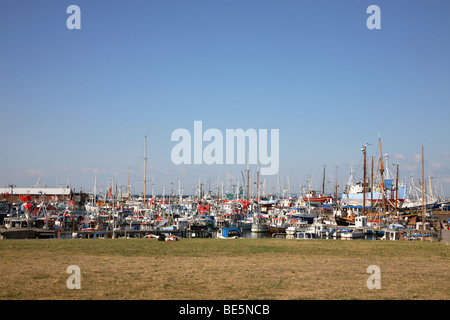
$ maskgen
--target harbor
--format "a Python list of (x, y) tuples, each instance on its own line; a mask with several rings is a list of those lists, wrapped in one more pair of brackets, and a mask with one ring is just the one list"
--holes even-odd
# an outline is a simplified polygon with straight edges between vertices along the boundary
[[(231, 318), (238, 316), (277, 318), (316, 305), (302, 300), (361, 301), (364, 307), (374, 305), (370, 300), (396, 300), (396, 312), (404, 317), (414, 312), (397, 301), (450, 300), (450, 105), (449, 14), (450, 1), (273, 1), (77, 1), (2, 1), (0, 15), (2, 29), (0, 117), (0, 298), (9, 307), (37, 299), (52, 308), (19, 308), (34, 316), (43, 311), (59, 314), (72, 310), (62, 301), (98, 301), (82, 311), (107, 318), (109, 311), (118, 315), (116, 306), (132, 307), (121, 300), (135, 301), (140, 311), (160, 312), (171, 318)], [(344, 310), (356, 310), (351, 302)], [(330, 313), (343, 312), (335, 307)]]
[[(74, 231), (70, 230), (37, 228), (10, 228), (0, 227), (0, 239), (104, 239), (127, 238), (155, 238), (175, 236), (179, 238), (216, 238), (220, 228), (211, 229), (199, 228), (188, 228), (179, 230), (122, 229), (113, 230), (107, 229), (97, 229)], [(233, 228), (240, 231), (240, 238), (247, 239), (267, 238), (288, 239), (308, 239), (305, 235), (310, 234), (309, 239), (382, 240), (422, 240), (421, 229), (403, 228), (397, 229), (394, 227), (383, 229), (372, 227), (362, 227), (348, 226), (344, 227), (335, 225), (328, 226), (327, 233), (311, 231), (324, 226), (312, 224), (309, 228), (292, 232), (253, 232), (239, 228)], [(433, 230), (428, 226), (423, 239), (433, 241), (450, 241), (448, 237), (448, 223), (443, 224), (444, 229), (439, 230), (437, 219), (433, 219), (431, 223)], [(450, 217), (450, 213), (446, 212), (443, 217)]]
[(379, 167), (374, 168), (374, 156), (368, 169), (366, 144), (361, 148), (363, 164), (361, 181), (355, 182), (355, 173), (352, 166), (346, 187), (339, 195), (336, 180), (334, 193), (325, 193), (325, 166), (323, 173), (322, 191), (318, 191), (312, 187), (311, 178), (295, 196), (284, 187), (276, 193), (269, 193), (261, 179), (258, 165), (250, 180), (250, 166), (232, 186), (232, 192), (226, 193), (218, 180), (216, 193), (212, 192), (210, 180), (208, 190), (204, 185), (199, 179), (197, 194), (183, 196), (181, 182), (178, 178), (178, 195), (171, 190), (170, 194), (147, 195), (147, 137), (145, 137), (144, 180), (144, 193), (132, 197), (130, 182), (125, 193), (112, 182), (106, 193), (98, 195), (96, 178), (91, 194), (76, 193), (70, 188), (17, 188), (12, 184), (1, 190), (0, 239), (75, 239), (156, 238), (168, 240), (187, 238), (226, 238), (231, 228), (232, 239), (239, 238), (331, 239), (402, 240), (421, 240), (440, 241), (444, 230), (449, 230), (448, 211), (450, 207), (450, 201), (438, 193), (429, 176), (428, 191), (424, 173), (424, 155), (422, 147), (422, 177), (419, 189), (412, 178), (409, 185), (399, 182), (399, 164), (394, 175), (390, 174), (388, 155), (382, 153), (381, 137), (379, 137)]

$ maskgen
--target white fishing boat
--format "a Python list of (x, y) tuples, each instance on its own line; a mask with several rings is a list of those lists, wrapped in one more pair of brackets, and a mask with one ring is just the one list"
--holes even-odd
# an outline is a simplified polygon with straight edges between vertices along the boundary
[(337, 228), (333, 228), (327, 233), (327, 237), (334, 238), (341, 238), (342, 234), (343, 234), (349, 231), (350, 229)]
[(387, 229), (389, 230), (385, 230), (385, 234), (379, 239), (382, 240), (401, 240), (402, 238), (403, 231), (402, 230), (392, 229)]
[(315, 233), (320, 237), (325, 237), (329, 235), (332, 229), (329, 225), (325, 224), (315, 224), (317, 225), (313, 225), (308, 229), (311, 231)]
[(10, 215), (8, 214), (6, 218), (5, 216), (3, 223), (6, 229), (21, 228), (26, 228), (28, 224), (26, 219), (24, 216), (14, 215)]
[(310, 225), (305, 221), (296, 219), (292, 219), (289, 221), (289, 225), (285, 230), (286, 234), (293, 235), (297, 232), (306, 231), (309, 227)]
[(306, 224), (303, 229), (305, 229), (305, 231), (313, 232), (314, 233), (319, 237), (324, 237), (329, 235), (332, 230), (332, 229), (329, 224), (325, 223), (325, 219), (322, 217), (315, 217), (312, 224)]
[(185, 231), (188, 227), (189, 222), (188, 219), (184, 218), (176, 218), (173, 222), (173, 224), (169, 226), (165, 227), (162, 227), (161, 230), (166, 231), (170, 231), (174, 232), (179, 231)]
[(316, 233), (312, 232), (300, 231), (298, 231), (293, 234), (294, 235), (287, 234), (286, 237), (287, 239), (306, 240), (310, 239), (314, 239), (318, 238)]
[(270, 232), (269, 231), (269, 226), (266, 220), (265, 216), (259, 213), (256, 213), (253, 218), (253, 222), (251, 226), (251, 232), (258, 233)]
[(269, 232), (269, 225), (264, 222), (253, 222), (251, 226), (251, 232), (258, 233), (262, 233)]
[(363, 238), (365, 235), (365, 230), (361, 228), (358, 228), (354, 229), (348, 229), (341, 233), (341, 238), (350, 239), (359, 238)]

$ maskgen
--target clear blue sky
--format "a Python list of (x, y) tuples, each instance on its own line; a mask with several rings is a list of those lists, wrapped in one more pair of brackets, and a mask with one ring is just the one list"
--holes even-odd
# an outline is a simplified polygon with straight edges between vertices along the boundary
[[(216, 165), (172, 165), (170, 154), (175, 142), (170, 141), (171, 132), (180, 127), (193, 132), (193, 120), (202, 120), (204, 129), (280, 129), (280, 172), (286, 181), (289, 175), (292, 192), (297, 191), (300, 179), (304, 184), (309, 174), (320, 186), (323, 166), (327, 168), (328, 187), (334, 185), (335, 166), (338, 166), (338, 184), (346, 183), (352, 163), (357, 168), (362, 156), (360, 148), (369, 141), (368, 156), (378, 156), (378, 133), (391, 163), (399, 162), (401, 179), (409, 179), (411, 173), (420, 179), (420, 166), (417, 155), (425, 148), (426, 171), (450, 196), (450, 93), (450, 2), (441, 0), (423, 1), (373, 1), (353, 0), (331, 1), (244, 0), (114, 1), (48, 0), (32, 1), (2, 0), (0, 4), (0, 166), (0, 185), (5, 186), (11, 181), (20, 187), (33, 186), (39, 180), (51, 187), (69, 182), (75, 189), (91, 190), (95, 172), (99, 186), (106, 187), (113, 178), (119, 185), (127, 185), (127, 169), (131, 169), (131, 181), (136, 192), (143, 191), (144, 137), (148, 136), (148, 178), (153, 177), (158, 192), (164, 184), (168, 189), (180, 177), (186, 193), (190, 193), (200, 177), (203, 183), (211, 178), (214, 188), (218, 177), (223, 180), (228, 173), (238, 179), (246, 166)], [(81, 30), (68, 30), (66, 8), (73, 3), (81, 8)], [(381, 8), (381, 30), (368, 30), (366, 8), (373, 3)]]

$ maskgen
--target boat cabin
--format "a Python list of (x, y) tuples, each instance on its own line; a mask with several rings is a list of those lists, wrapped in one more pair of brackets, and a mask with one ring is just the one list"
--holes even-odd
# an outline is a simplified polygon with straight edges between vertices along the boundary
[(26, 228), (27, 226), (27, 221), (24, 217), (14, 216), (9, 216), (9, 215), (5, 218), (4, 219), (3, 223), (5, 227), (5, 228), (9, 229), (16, 228)]
[(98, 227), (97, 225), (97, 221), (93, 220), (88, 220), (83, 223), (83, 226), (82, 231), (97, 231)]
[(224, 239), (233, 239), (242, 238), (242, 234), (239, 229), (235, 228), (220, 228), (217, 235), (217, 238)]
[(358, 227), (367, 227), (367, 224), (368, 220), (367, 216), (359, 216), (355, 217), (355, 226)]
[(390, 230), (386, 230), (384, 236), (380, 239), (383, 240), (401, 240), (402, 236), (402, 231), (394, 229)]
[(294, 239), (302, 240), (303, 239), (316, 239), (317, 237), (317, 235), (315, 233), (311, 232), (305, 232), (299, 231), (301, 232), (296, 232), (294, 236)]

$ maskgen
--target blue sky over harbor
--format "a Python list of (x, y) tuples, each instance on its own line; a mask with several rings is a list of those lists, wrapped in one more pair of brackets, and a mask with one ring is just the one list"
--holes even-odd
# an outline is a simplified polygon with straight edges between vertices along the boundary
[[(332, 188), (337, 165), (339, 186), (347, 181), (352, 163), (361, 177), (361, 147), (368, 142), (368, 157), (379, 158), (378, 133), (382, 140), (383, 153), (388, 153), (390, 165), (399, 162), (401, 179), (420, 178), (420, 156), (422, 144), (425, 150), (425, 174), (441, 185), (444, 192), (450, 196), (450, 129), (449, 125), (450, 87), (450, 2), (441, 0), (423, 1), (322, 1), (253, 0), (105, 1), (17, 1), (3, 0), (0, 4), (0, 141), (0, 187), (12, 182), (19, 187), (33, 186), (39, 181), (53, 187), (69, 183), (75, 189), (91, 190), (95, 174), (98, 185), (106, 188), (112, 179), (120, 185), (126, 185), (128, 168), (135, 193), (143, 191), (144, 137), (148, 139), (148, 179), (152, 178), (157, 192), (164, 186), (168, 188), (180, 178), (185, 193), (191, 193), (199, 179), (215, 187), (218, 177), (223, 181), (228, 177), (240, 178), (245, 165), (173, 165), (170, 152), (177, 143), (170, 140), (173, 130), (184, 128), (193, 133), (194, 121), (202, 121), (204, 129), (279, 129), (279, 172), (285, 182), (289, 179), (292, 192), (296, 192), (300, 180), (304, 185), (309, 175), (319, 187), (324, 165), (327, 173), (327, 189)], [(73, 3), (81, 8), (81, 30), (69, 30), (65, 24), (69, 16), (65, 9)], [(381, 10), (381, 30), (369, 30), (366, 25), (368, 5), (377, 4)]]

